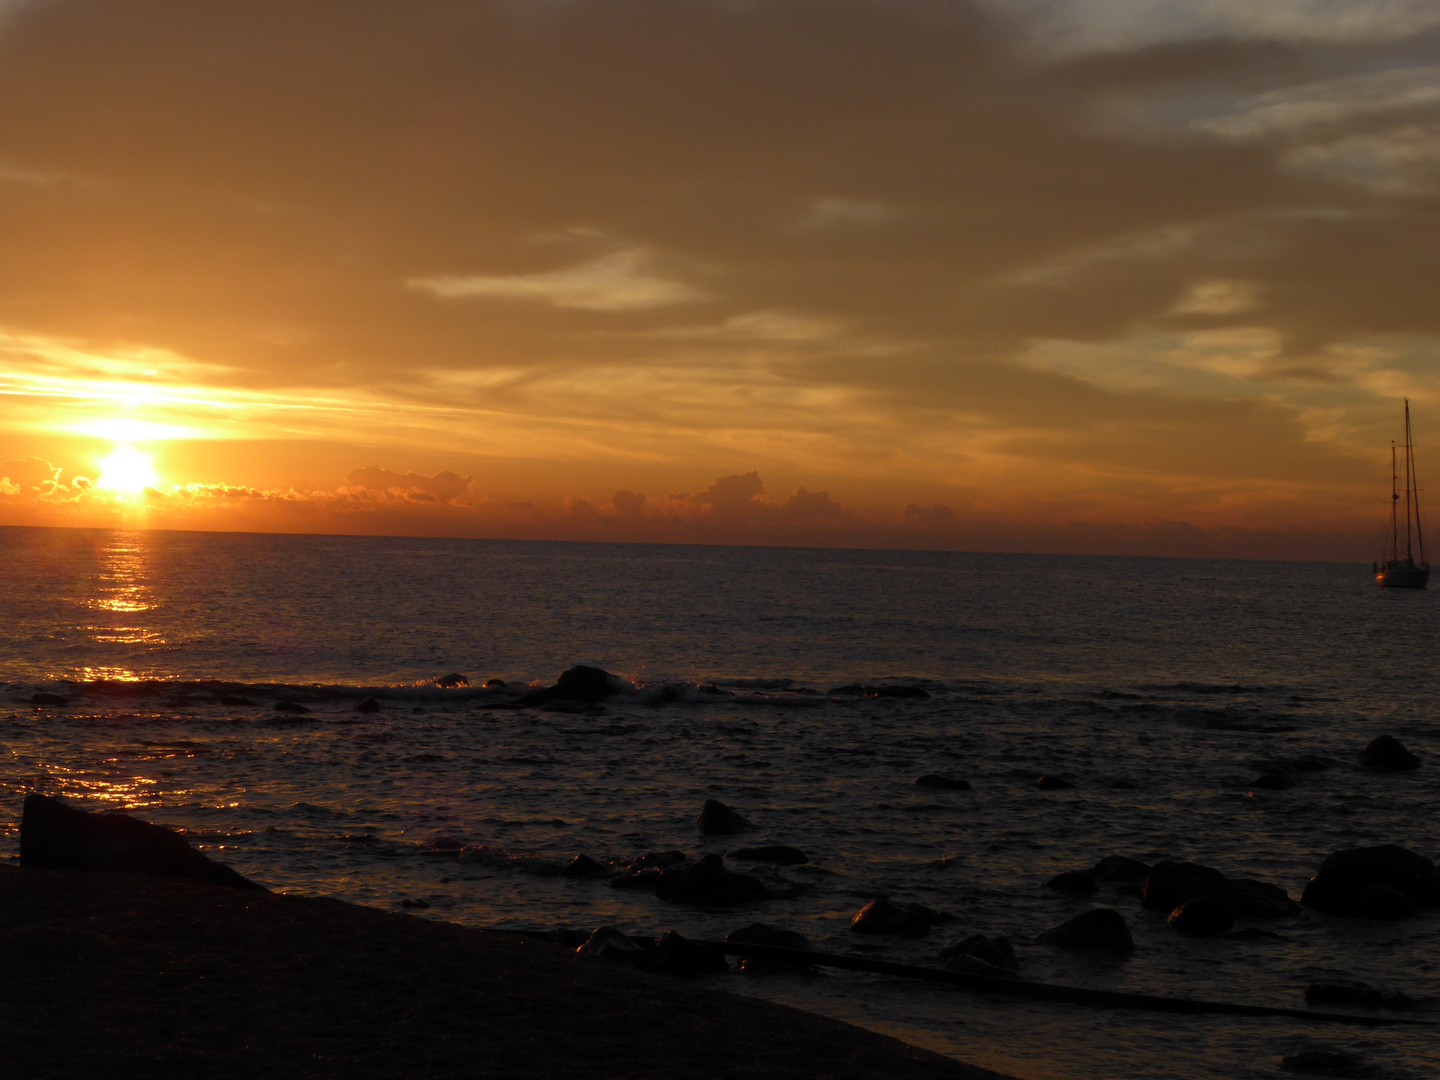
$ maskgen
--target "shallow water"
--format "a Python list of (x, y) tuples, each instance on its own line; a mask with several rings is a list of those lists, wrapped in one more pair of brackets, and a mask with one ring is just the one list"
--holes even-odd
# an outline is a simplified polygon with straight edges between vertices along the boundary
[[(716, 938), (757, 919), (803, 931), (817, 948), (932, 965), (941, 946), (973, 930), (1009, 935), (1030, 979), (1151, 993), (1301, 1007), (1304, 985), (1320, 977), (1358, 978), (1420, 998), (1440, 994), (1440, 930), (1436, 913), (1398, 924), (1365, 923), (1311, 913), (1210, 939), (1184, 939), (1116, 886), (1081, 901), (1042, 888), (1049, 876), (1113, 854), (1198, 861), (1299, 892), (1326, 853), (1345, 847), (1394, 842), (1434, 858), (1440, 851), (1435, 698), (1436, 596), (1375, 588), (1362, 566), (1321, 564), (0, 529), (0, 736), (5, 850), (14, 855), (22, 794), (46, 790), (89, 808), (120, 807), (185, 830), (205, 851), (268, 885), (387, 907), (424, 899), (426, 915), (478, 926), (600, 926)], [(1356, 1052), (1374, 1076), (1426, 1076), (1434, 1066), (1434, 1032), (1098, 1010), (1008, 1001), (865, 974), (759, 977), (735, 973), (716, 984), (796, 1004), (1024, 1077), (1283, 1076), (1282, 1057), (1316, 1045)], [(795, 844), (811, 864), (762, 873), (785, 898), (720, 913), (662, 903), (652, 896), (431, 854), (458, 845), (564, 862), (579, 851), (618, 865), (646, 851), (725, 852), (752, 841)], [(509, 708), (515, 685), (550, 681), (573, 663), (596, 663), (643, 688), (589, 714)], [(1096, 902), (1122, 910), (1138, 942), (1134, 957), (1110, 962), (1034, 943), (1035, 934)], [(920, 902), (957, 916), (921, 941), (856, 937), (848, 919), (877, 895)], [(1420, 771), (1383, 775), (1359, 768), (1355, 751), (1387, 730), (1423, 757)], [(743, 839), (701, 837), (693, 820), (707, 797), (735, 806), (758, 827)], [(1311, 754), (1331, 763), (1282, 792), (1254, 788), (1265, 769)], [(851, 682), (924, 688), (926, 700), (831, 697), (825, 691)], [(971, 792), (915, 787), (927, 771), (969, 779)], [(1068, 777), (1074, 790), (1042, 791), (1015, 769)], [(275, 699), (305, 699), (309, 715), (275, 714)], [(456, 670), (473, 686), (440, 691), (431, 680)], [(383, 698), (379, 714), (353, 712), (364, 694)], [(64, 706), (28, 705), (36, 691), (61, 694)], [(246, 695), (256, 705), (220, 705), (222, 694)]]

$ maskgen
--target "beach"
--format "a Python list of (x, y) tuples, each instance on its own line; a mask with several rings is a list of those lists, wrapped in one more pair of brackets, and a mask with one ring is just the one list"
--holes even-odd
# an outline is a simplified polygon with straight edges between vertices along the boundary
[(317, 898), (259, 893), (136, 874), (6, 868), (0, 871), (0, 953), (6, 957), (6, 977), (0, 981), (0, 1041), (9, 1078), (108, 1077), (628, 1077), (895, 1078), (977, 1080), (999, 1076), (878, 1034), (796, 1010), (577, 957), (571, 948)]

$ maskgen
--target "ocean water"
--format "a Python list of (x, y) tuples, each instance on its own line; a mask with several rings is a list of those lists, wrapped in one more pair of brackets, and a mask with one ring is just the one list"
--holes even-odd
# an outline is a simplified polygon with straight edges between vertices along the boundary
[[(199, 848), (276, 890), (319, 894), (481, 927), (597, 927), (715, 938), (756, 920), (800, 930), (816, 948), (933, 966), (943, 945), (975, 930), (1010, 937), (1029, 979), (1111, 989), (1302, 1008), (1305, 985), (1320, 978), (1356, 978), (1418, 999), (1410, 1017), (1439, 1019), (1440, 913), (1388, 924), (1306, 913), (1204, 939), (1184, 938), (1117, 885), (1082, 900), (1043, 887), (1049, 877), (1116, 853), (1143, 860), (1190, 859), (1299, 893), (1328, 852), (1389, 842), (1440, 858), (1440, 727), (1436, 721), (1437, 593), (1376, 589), (1364, 565), (59, 530), (6, 528), (0, 534), (0, 856), (16, 858), (22, 796), (41, 790), (88, 809), (116, 808), (184, 830)], [(1319, 1048), (1345, 1053), (1365, 1077), (1429, 1077), (1440, 1063), (1434, 1030), (1161, 1014), (1015, 1001), (867, 974), (734, 974), (709, 982), (855, 1022), (1022, 1078), (1286, 1077), (1286, 1057)], [(789, 843), (809, 853), (807, 866), (755, 869), (780, 896), (750, 908), (711, 912), (551, 873), (579, 852), (618, 868), (646, 851), (725, 852), (745, 843)], [(1133, 957), (1111, 960), (1036, 943), (1036, 934), (1095, 904), (1120, 909), (1137, 941)], [(512, 708), (517, 693), (582, 662), (619, 674), (635, 689), (596, 709)], [(858, 936), (849, 918), (876, 896), (922, 903), (956, 917), (920, 940)], [(1395, 775), (1361, 769), (1356, 752), (1387, 731), (1423, 757), (1420, 770)], [(757, 826), (743, 838), (702, 837), (694, 819), (709, 797), (735, 807)], [(1257, 776), (1307, 756), (1327, 764), (1279, 792), (1255, 787)], [(845, 684), (913, 686), (926, 698), (831, 696)], [(969, 780), (969, 792), (916, 787), (915, 778), (936, 771)], [(1035, 773), (1067, 777), (1073, 789), (1040, 790)], [(279, 699), (304, 701), (305, 715), (274, 712)], [(436, 677), (463, 673), (470, 686), (440, 689)], [(353, 705), (373, 694), (382, 710), (358, 714)], [(63, 705), (31, 705), (35, 693), (60, 695)]]

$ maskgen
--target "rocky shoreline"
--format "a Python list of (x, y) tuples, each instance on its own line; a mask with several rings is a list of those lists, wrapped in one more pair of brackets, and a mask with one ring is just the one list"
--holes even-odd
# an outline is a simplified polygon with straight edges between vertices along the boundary
[(7, 867), (0, 869), (0, 948), (8, 972), (0, 984), (0, 1038), (10, 1077), (452, 1077), (703, 1078), (997, 1078), (994, 1074), (847, 1024), (792, 1009), (578, 957), (574, 949), (321, 899), (274, 894), (143, 874)]

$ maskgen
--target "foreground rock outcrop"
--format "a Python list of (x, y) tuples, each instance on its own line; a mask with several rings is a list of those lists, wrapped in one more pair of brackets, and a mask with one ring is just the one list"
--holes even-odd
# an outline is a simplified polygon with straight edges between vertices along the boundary
[(30, 794), (24, 801), (20, 837), (21, 867), (94, 871), (125, 871), (206, 881), (212, 884), (251, 890), (265, 890), (228, 866), (213, 861), (195, 849), (178, 833), (122, 814), (83, 812), (46, 795)]
[(680, 980), (576, 958), (574, 946), (497, 934), (321, 899), (213, 888), (189, 881), (134, 874), (104, 875), (0, 867), (0, 954), (6, 961), (0, 992), (0, 1056), (5, 1077), (244, 1080), (262, 1077), (363, 1080), (484, 1076), (515, 1080), (657, 1078), (668, 1080), (809, 1080), (820, 1075), (840, 1080), (981, 1080), (995, 1075), (846, 1024), (752, 998), (715, 992)]

